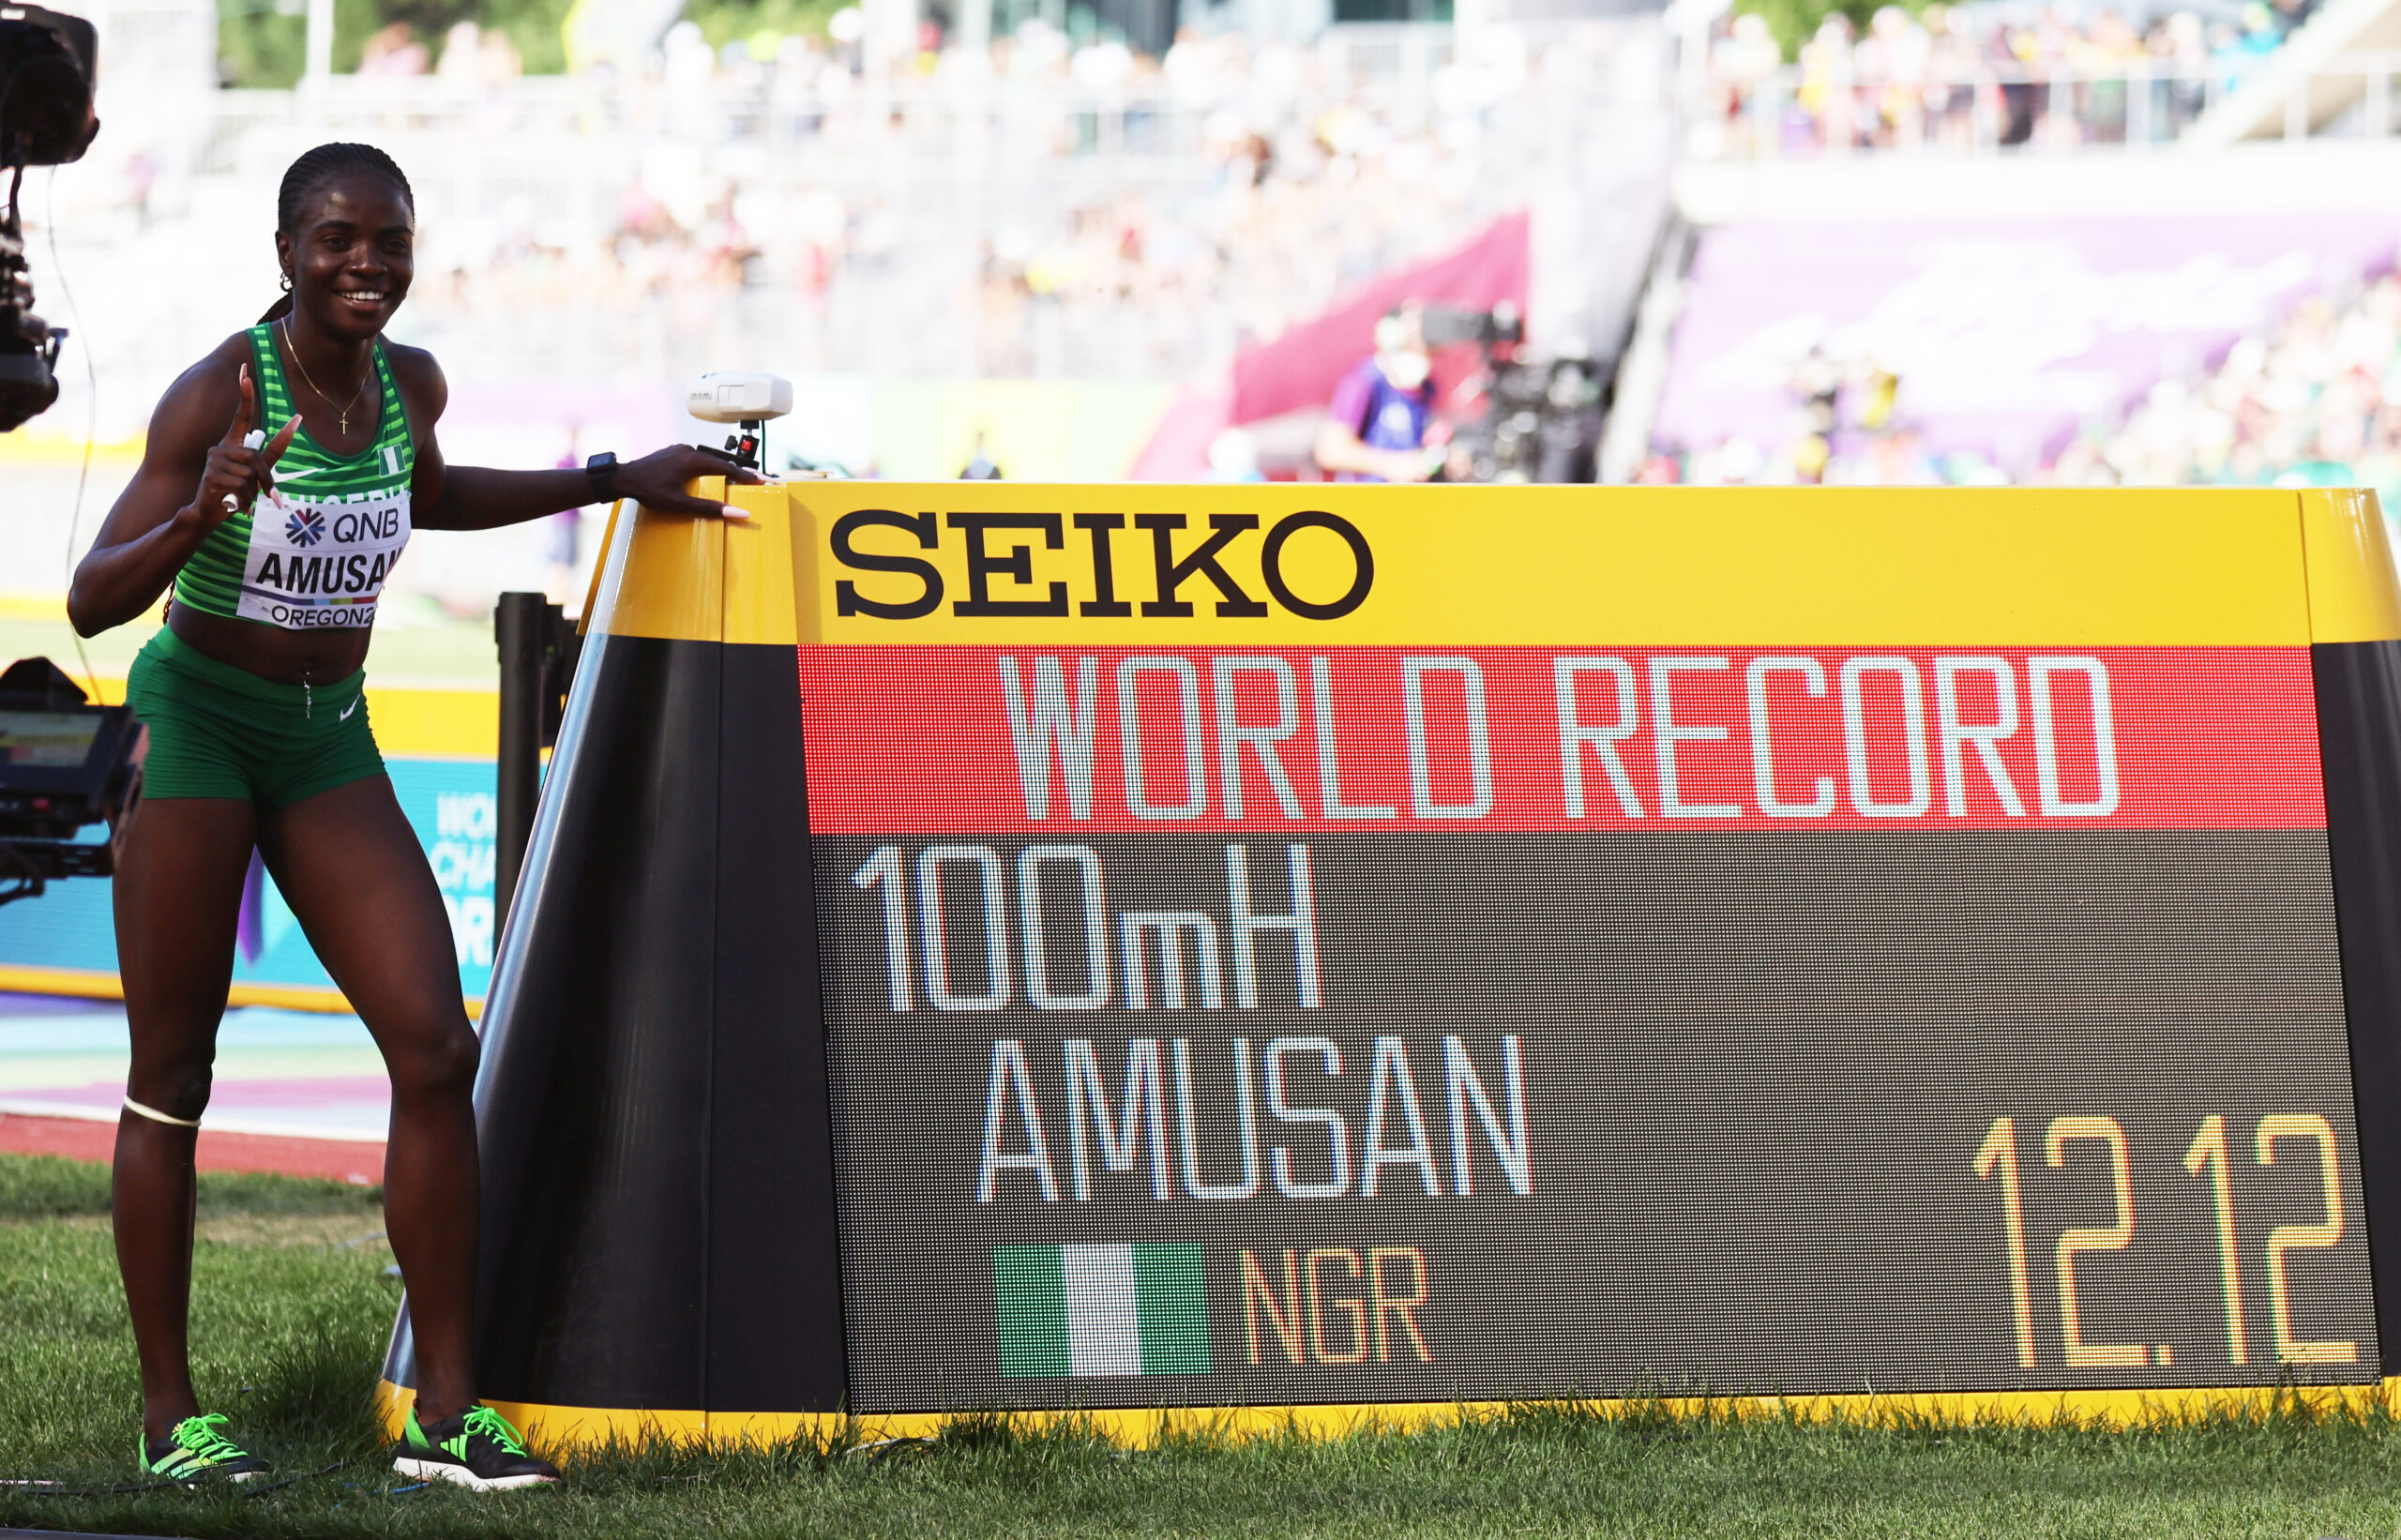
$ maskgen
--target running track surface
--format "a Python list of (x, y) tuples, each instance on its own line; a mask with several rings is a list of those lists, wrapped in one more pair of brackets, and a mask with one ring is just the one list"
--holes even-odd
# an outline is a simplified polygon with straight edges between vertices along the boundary
[[(324, 1177), (372, 1185), (382, 1181), (390, 1090), (379, 1055), (355, 1017), (251, 1008), (229, 1010), (218, 1034), (214, 1089), (196, 1150), (200, 1169)], [(0, 992), (0, 1152), (50, 1155), (107, 1162), (113, 1155), (129, 1045), (123, 1007), (120, 1003)]]
[[(385, 1146), (381, 1143), (217, 1132), (204, 1127), (197, 1141), (196, 1161), (201, 1170), (256, 1171), (286, 1175), (322, 1177), (361, 1185), (379, 1185), (383, 1179)], [(0, 1152), (53, 1155), (105, 1162), (112, 1158), (116, 1131), (114, 1123), (0, 1113)]]

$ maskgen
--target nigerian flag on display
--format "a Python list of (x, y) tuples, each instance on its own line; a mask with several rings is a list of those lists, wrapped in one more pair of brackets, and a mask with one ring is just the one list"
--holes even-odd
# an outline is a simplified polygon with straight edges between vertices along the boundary
[(994, 1246), (992, 1253), (1000, 1359), (1004, 1377), (1030, 1378), (1204, 1374), (1212, 1368), (1202, 1249), (1198, 1244), (1137, 1244)]

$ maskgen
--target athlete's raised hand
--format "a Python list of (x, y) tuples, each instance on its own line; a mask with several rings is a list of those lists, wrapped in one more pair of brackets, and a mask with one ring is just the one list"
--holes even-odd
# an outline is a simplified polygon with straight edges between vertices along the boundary
[(240, 402), (222, 440), (210, 447), (195, 498), (184, 512), (204, 530), (211, 530), (238, 511), (250, 506), (260, 492), (273, 491), (272, 468), (286, 450), (302, 419), (295, 414), (270, 441), (254, 430), (258, 400), (248, 363), (242, 365), (239, 376)]
[(686, 490), (691, 481), (701, 477), (724, 476), (730, 484), (756, 484), (763, 479), (758, 473), (689, 445), (671, 445), (616, 467), (615, 492), (652, 510), (708, 517), (745, 517), (735, 506), (693, 496)]

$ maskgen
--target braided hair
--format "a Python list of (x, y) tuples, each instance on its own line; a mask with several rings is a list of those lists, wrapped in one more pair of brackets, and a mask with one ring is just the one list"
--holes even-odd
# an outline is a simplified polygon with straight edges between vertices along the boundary
[[(278, 230), (287, 235), (296, 235), (310, 202), (326, 184), (357, 171), (382, 176), (413, 209), (414, 194), (402, 169), (383, 150), (361, 143), (335, 142), (319, 145), (297, 158), (284, 174), (278, 196)], [(291, 313), (294, 297), (287, 291), (261, 318), (261, 325)]]

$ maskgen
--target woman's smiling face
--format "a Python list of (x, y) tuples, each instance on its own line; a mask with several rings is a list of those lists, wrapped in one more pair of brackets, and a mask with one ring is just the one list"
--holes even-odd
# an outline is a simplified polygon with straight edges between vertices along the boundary
[(405, 296), (414, 274), (414, 212), (408, 201), (383, 176), (362, 170), (333, 178), (311, 198), (296, 233), (278, 232), (279, 257), (293, 281), (294, 306), (330, 335), (362, 342), (380, 333)]

